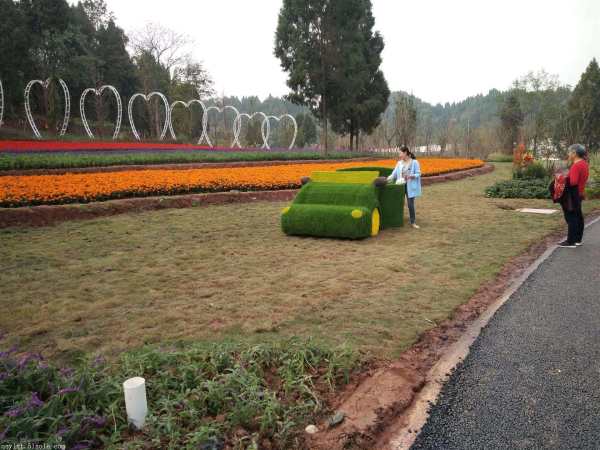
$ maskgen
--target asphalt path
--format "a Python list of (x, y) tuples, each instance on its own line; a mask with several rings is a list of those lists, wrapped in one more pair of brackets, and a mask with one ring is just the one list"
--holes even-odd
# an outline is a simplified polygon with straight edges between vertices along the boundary
[(586, 229), (583, 246), (576, 249), (559, 248), (543, 263), (497, 312), (473, 345), (468, 356), (456, 369), (444, 387), (428, 421), (412, 446), (412, 450), (431, 449), (600, 449), (600, 222)]

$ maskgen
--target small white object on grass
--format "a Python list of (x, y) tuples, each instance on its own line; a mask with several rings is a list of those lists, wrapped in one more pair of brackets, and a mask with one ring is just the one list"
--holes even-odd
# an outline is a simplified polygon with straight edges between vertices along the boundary
[(141, 377), (135, 377), (125, 381), (123, 384), (127, 416), (129, 422), (133, 424), (135, 428), (142, 429), (144, 425), (147, 413), (147, 401), (145, 385), (145, 379)]
[(305, 429), (306, 433), (311, 434), (315, 434), (319, 431), (317, 427), (314, 425), (308, 425)]
[(517, 209), (518, 212), (527, 213), (539, 214), (548, 215), (554, 214), (558, 212), (558, 210), (554, 209), (539, 209), (527, 208), (523, 208), (521, 209)]

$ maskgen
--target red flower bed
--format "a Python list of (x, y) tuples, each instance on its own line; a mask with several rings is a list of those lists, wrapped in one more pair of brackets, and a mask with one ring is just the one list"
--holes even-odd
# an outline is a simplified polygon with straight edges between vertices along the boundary
[[(213, 148), (189, 144), (171, 143), (129, 142), (97, 141), (60, 141), (30, 140), (16, 141), (6, 140), (0, 142), (0, 152), (59, 152), (82, 151), (108, 151), (139, 150), (231, 150), (233, 149)], [(236, 149), (238, 152), (242, 149)]]

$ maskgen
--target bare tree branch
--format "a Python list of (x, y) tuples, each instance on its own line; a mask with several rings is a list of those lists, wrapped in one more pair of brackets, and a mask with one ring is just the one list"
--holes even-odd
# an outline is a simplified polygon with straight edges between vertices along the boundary
[(194, 41), (189, 35), (183, 33), (179, 33), (156, 23), (148, 23), (142, 28), (130, 34), (130, 45), (133, 52), (137, 57), (144, 52), (149, 52), (164, 67), (170, 71), (176, 67), (181, 66), (191, 59), (191, 50), (190, 48)]

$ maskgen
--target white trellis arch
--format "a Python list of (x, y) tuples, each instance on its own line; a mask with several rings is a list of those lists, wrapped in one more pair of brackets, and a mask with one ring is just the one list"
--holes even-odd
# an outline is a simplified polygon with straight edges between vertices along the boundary
[(276, 116), (267, 116), (263, 123), (261, 128), (267, 130), (263, 134), (263, 139), (265, 139), (265, 145), (267, 149), (271, 149), (268, 143), (271, 131), (270, 120), (274, 120), (280, 123), (283, 119), (287, 119), (291, 120), (294, 127), (294, 134), (291, 143), (287, 149), (291, 149), (294, 147), (297, 136), (298, 130), (297, 122), (295, 118), (289, 114), (284, 114), (278, 117)]
[[(32, 115), (30, 103), (30, 97), (31, 89), (36, 85), (40, 85), (43, 89), (47, 89), (53, 78), (49, 78), (45, 81), (39, 80), (31, 80), (26, 86), (24, 95), (25, 103), (25, 110), (28, 121), (36, 138), (41, 139), (42, 137), (36, 125)], [(64, 80), (59, 78), (58, 81), (63, 91), (65, 102), (65, 109), (64, 116), (61, 128), (59, 132), (59, 136), (64, 136), (68, 128), (70, 118), (71, 98), (68, 88)]]
[(247, 118), (250, 122), (254, 117), (259, 116), (263, 118), (261, 124), (261, 135), (263, 140), (263, 144), (260, 148), (268, 148), (268, 136), (265, 135), (265, 126), (264, 128), (265, 121), (268, 121), (268, 117), (265, 113), (261, 112), (256, 112), (252, 114), (241, 113), (234, 122), (234, 133), (235, 139), (233, 147), (236, 145), (241, 149), (241, 144), (239, 138), (241, 133), (242, 121), (243, 118)]
[(228, 109), (233, 111), (236, 115), (233, 124), (234, 141), (231, 145), (233, 148), (238, 139), (238, 134), (236, 134), (236, 128), (235, 124), (239, 117), (240, 113), (234, 106), (228, 105), (221, 108), (215, 106), (211, 106), (206, 109), (202, 103), (204, 109), (203, 114), (203, 118), (202, 123), (203, 127), (203, 131), (198, 144), (199, 145), (205, 140), (210, 147), (214, 147), (208, 135), (208, 116), (211, 111), (215, 111), (220, 114), (221, 113), (225, 113)]
[[(206, 113), (206, 108), (203, 102), (197, 99), (194, 99), (187, 102), (181, 101), (176, 101), (171, 104), (170, 109), (170, 116), (169, 127), (171, 136), (173, 140), (177, 139), (174, 129), (172, 119), (172, 113), (174, 109), (177, 105), (181, 105), (187, 109), (191, 111), (191, 106), (194, 104), (198, 104), (202, 107), (203, 117)], [(199, 145), (201, 140), (204, 133), (204, 126), (203, 131), (198, 143)]]
[(86, 96), (90, 93), (95, 93), (96, 96), (101, 96), (103, 92), (107, 89), (112, 92), (116, 99), (117, 103), (117, 118), (113, 135), (113, 140), (117, 139), (121, 127), (122, 119), (122, 102), (120, 94), (114, 86), (110, 85), (105, 85), (98, 89), (90, 88), (83, 91), (80, 100), (80, 114), (86, 132), (91, 139), (95, 138), (89, 126), (85, 113), (85, 102)]
[(136, 98), (140, 97), (148, 103), (154, 96), (158, 96), (162, 101), (164, 105), (166, 114), (165, 121), (159, 140), (163, 141), (169, 129), (170, 119), (170, 111), (171, 111), (169, 103), (165, 95), (159, 92), (155, 91), (147, 95), (146, 94), (138, 93), (134, 94), (130, 99), (128, 103), (128, 115), (131, 128), (133, 134), (136, 140), (140, 141), (141, 139), (137, 130), (134, 123), (133, 116), (133, 105)]

